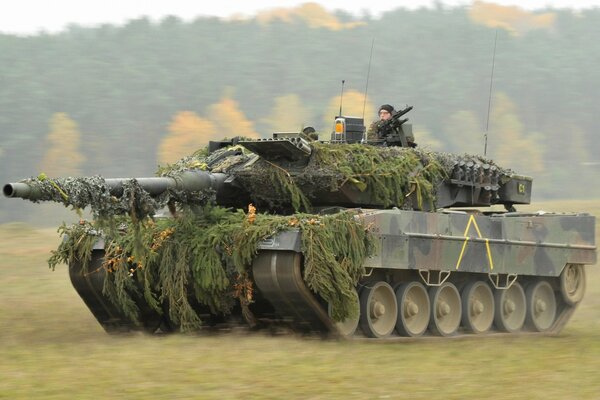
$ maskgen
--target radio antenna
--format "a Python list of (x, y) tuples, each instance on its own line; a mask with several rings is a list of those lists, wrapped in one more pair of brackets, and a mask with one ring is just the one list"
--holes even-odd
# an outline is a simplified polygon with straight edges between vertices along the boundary
[(363, 106), (363, 112), (362, 117), (364, 121), (367, 97), (368, 87), (370, 74), (371, 64), (373, 52), (375, 38), (373, 38), (370, 53), (367, 76), (365, 90)]
[(344, 88), (345, 80), (342, 80), (341, 92), (340, 101), (339, 116), (342, 116), (342, 110), (343, 98)]
[(490, 81), (489, 93), (488, 106), (487, 115), (486, 128), (484, 136), (484, 156), (488, 155), (487, 154), (488, 133), (489, 127), (490, 111), (491, 107), (492, 89), (494, 71), (497, 40), (498, 29), (497, 28), (495, 34), (494, 49), (493, 54), (492, 67)]

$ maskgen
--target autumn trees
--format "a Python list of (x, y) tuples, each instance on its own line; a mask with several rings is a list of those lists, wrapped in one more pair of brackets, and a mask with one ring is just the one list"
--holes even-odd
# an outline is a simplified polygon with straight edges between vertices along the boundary
[(250, 138), (259, 138), (258, 133), (254, 130), (253, 125), (239, 109), (238, 103), (229, 97), (224, 97), (221, 101), (210, 106), (207, 111), (207, 118), (202, 118), (191, 111), (178, 112), (168, 126), (168, 133), (161, 141), (158, 150), (158, 159), (160, 163), (172, 163), (185, 156), (207, 145), (210, 140), (220, 140), (228, 136), (231, 137), (238, 136)]
[(66, 113), (57, 113), (52, 116), (49, 125), (50, 131), (47, 136), (46, 151), (44, 156), (39, 165), (39, 170), (46, 175), (53, 177), (81, 175), (81, 168), (84, 161), (84, 157), (81, 153), (81, 135), (77, 123), (70, 118)]
[[(496, 29), (498, 37), (489, 129), (488, 156), (518, 172), (535, 175), (535, 196), (557, 196), (556, 185), (561, 185), (563, 193), (588, 196), (589, 189), (581, 186), (581, 177), (598, 175), (600, 141), (596, 141), (600, 53), (599, 10), (524, 12), (516, 8), (500, 8), (480, 1), (474, 8), (440, 6), (413, 10), (395, 9), (377, 17), (366, 15), (357, 17), (341, 12), (327, 12), (315, 4), (252, 18), (225, 20), (201, 17), (189, 22), (173, 17), (156, 22), (144, 17), (119, 26), (73, 27), (59, 34), (42, 34), (25, 37), (0, 34), (0, 180), (4, 182), (41, 173), (115, 176), (151, 174), (160, 163), (170, 162), (213, 139), (236, 136), (265, 137), (276, 131), (293, 131), (309, 125), (328, 135), (339, 110), (340, 81), (346, 80), (343, 114), (365, 117), (367, 123), (376, 118), (376, 107), (383, 103), (415, 106), (409, 115), (419, 146), (443, 151), (483, 153), (492, 56)], [(366, 104), (364, 99), (372, 38), (375, 39)]]

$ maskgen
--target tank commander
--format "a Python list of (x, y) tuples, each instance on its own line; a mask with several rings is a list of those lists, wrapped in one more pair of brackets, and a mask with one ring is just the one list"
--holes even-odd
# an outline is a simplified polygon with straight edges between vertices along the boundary
[(381, 128), (382, 122), (390, 120), (394, 111), (394, 106), (387, 104), (385, 104), (380, 106), (378, 111), (379, 119), (372, 122), (367, 131), (367, 140), (375, 140), (379, 139), (379, 132)]
[(401, 126), (406, 120), (399, 120), (398, 117), (404, 114), (412, 109), (412, 106), (403, 110), (396, 111), (392, 105), (388, 104), (384, 104), (380, 106), (378, 111), (379, 119), (372, 122), (367, 131), (367, 142), (380, 142), (386, 145), (393, 145), (407, 147), (416, 147), (412, 133), (406, 134)]

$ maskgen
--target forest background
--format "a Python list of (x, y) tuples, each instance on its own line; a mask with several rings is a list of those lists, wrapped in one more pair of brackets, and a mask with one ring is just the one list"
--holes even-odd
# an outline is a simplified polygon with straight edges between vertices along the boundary
[[(550, 8), (533, 12), (477, 1), (471, 6), (391, 10), (376, 18), (366, 15), (359, 17), (339, 11), (332, 14), (314, 2), (294, 8), (273, 10), (242, 19), (199, 18), (187, 23), (174, 16), (155, 22), (143, 17), (123, 25), (71, 26), (61, 33), (40, 33), (30, 36), (0, 34), (0, 184), (44, 173), (50, 177), (100, 174), (106, 177), (153, 176), (157, 166), (172, 162), (213, 140), (234, 136), (269, 137), (273, 131), (296, 131), (311, 125), (327, 140), (339, 108), (341, 81), (345, 80), (344, 115), (365, 115), (366, 124), (375, 118), (378, 104), (413, 105), (409, 115), (419, 147), (439, 151), (483, 154), (485, 131), (488, 135), (487, 156), (501, 165), (534, 177), (534, 200), (600, 198), (599, 174), (600, 170), (598, 106), (600, 98), (600, 8), (577, 11)], [(49, 209), (14, 200), (1, 200), (0, 222), (56, 223), (46, 215)], [(493, 56), (496, 45), (489, 124), (487, 119)]]

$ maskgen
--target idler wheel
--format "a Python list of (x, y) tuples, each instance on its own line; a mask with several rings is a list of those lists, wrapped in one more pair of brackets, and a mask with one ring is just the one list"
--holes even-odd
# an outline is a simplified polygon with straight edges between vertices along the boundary
[(579, 303), (583, 297), (586, 285), (586, 280), (584, 266), (577, 264), (567, 264), (562, 272), (560, 277), (561, 293), (564, 300), (568, 305), (573, 306)]

